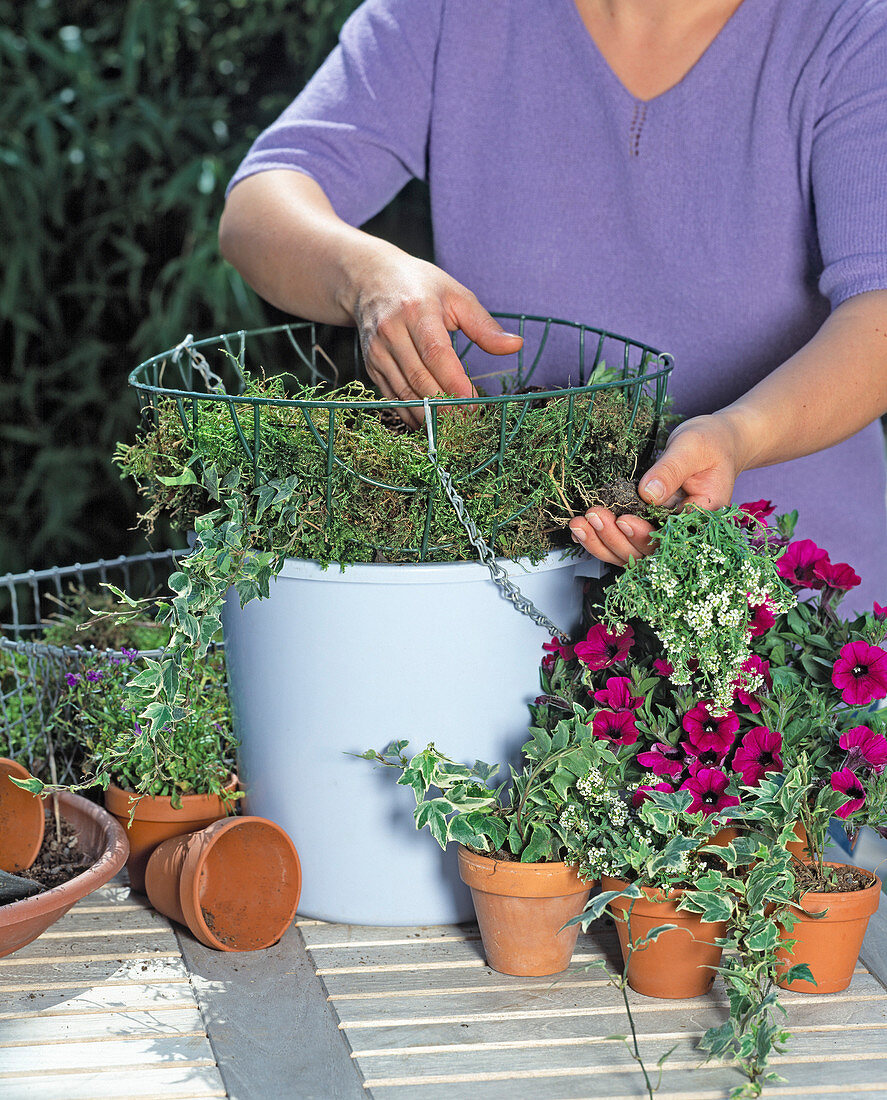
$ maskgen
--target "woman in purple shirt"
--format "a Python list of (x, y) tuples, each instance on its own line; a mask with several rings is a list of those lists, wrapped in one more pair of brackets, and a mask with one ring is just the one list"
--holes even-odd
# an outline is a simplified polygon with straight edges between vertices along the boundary
[[(863, 610), (887, 596), (884, 445), (877, 418), (887, 410), (887, 0), (368, 0), (343, 27), (340, 44), (292, 105), (259, 137), (233, 179), (220, 229), (223, 252), (265, 298), (292, 314), (358, 327), (369, 371), (385, 396), (407, 399), (443, 392), (467, 397), (472, 391), (447, 335), (458, 328), (492, 354), (509, 354), (520, 344), (486, 312), (519, 309), (592, 323), (666, 349), (677, 360), (670, 391), (683, 421), (640, 486), (643, 497), (658, 502), (680, 493), (706, 507), (762, 497), (801, 512), (800, 532), (855, 566), (865, 582), (848, 600)], [(358, 229), (413, 176), (429, 180), (437, 267)], [(649, 551), (649, 525), (596, 508), (571, 523), (573, 537), (591, 553), (612, 564)], [(550, 365), (541, 383), (567, 381)]]

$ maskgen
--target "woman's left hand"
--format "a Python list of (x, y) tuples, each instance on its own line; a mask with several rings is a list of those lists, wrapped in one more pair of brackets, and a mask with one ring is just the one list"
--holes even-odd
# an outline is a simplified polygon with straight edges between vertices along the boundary
[[(685, 421), (672, 432), (662, 456), (640, 480), (639, 495), (650, 504), (674, 506), (679, 503), (713, 509), (729, 504), (737, 475), (745, 466), (741, 442), (744, 433), (739, 419), (734, 412), (725, 410), (711, 415), (701, 416)], [(653, 528), (648, 522), (632, 515), (617, 518), (606, 507), (593, 507), (584, 516), (570, 520), (572, 538), (590, 554), (609, 564), (625, 565), (629, 560), (649, 554), (655, 546), (649, 537)]]

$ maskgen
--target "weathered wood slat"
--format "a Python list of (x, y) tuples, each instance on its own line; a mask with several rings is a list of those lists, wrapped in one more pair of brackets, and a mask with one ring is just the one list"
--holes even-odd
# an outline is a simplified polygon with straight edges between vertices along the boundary
[(174, 1036), (158, 1035), (154, 1038), (119, 1039), (75, 1042), (59, 1042), (4, 1048), (0, 1065), (0, 1080), (11, 1077), (38, 1077), (45, 1073), (55, 1073), (81, 1070), (114, 1069), (122, 1070), (168, 1062), (202, 1066), (215, 1065), (215, 1060), (208, 1040), (204, 1034), (189, 1036)]
[(6, 970), (24, 965), (26, 960), (51, 959), (60, 958), (64, 961), (82, 956), (103, 958), (114, 957), (114, 953), (131, 956), (135, 953), (156, 954), (180, 954), (175, 936), (170, 927), (161, 926), (138, 933), (125, 932), (104, 938), (100, 931), (90, 937), (60, 938), (45, 934), (12, 955), (0, 959), (0, 981)]
[(109, 930), (139, 930), (146, 929), (171, 930), (170, 922), (164, 917), (150, 909), (135, 907), (98, 907), (86, 909), (75, 906), (40, 938), (53, 937), (57, 938), (73, 933), (81, 935), (92, 932), (98, 935), (104, 934)]
[(202, 1100), (227, 1096), (216, 1067), (179, 1067), (171, 1066), (142, 1068), (137, 1073), (129, 1072), (124, 1079), (117, 1071), (86, 1071), (76, 1074), (53, 1074), (40, 1078), (20, 1078), (0, 1079), (0, 1100), (107, 1100), (154, 1100), (161, 1097), (165, 1100)]
[[(352, 973), (342, 976), (328, 970), (323, 977), (330, 1001), (343, 1011), (348, 1002), (364, 1000), (380, 1002), (400, 998), (435, 998), (452, 994), (472, 998), (476, 994), (491, 992), (534, 993), (564, 989), (602, 988), (610, 981), (598, 968), (574, 967), (558, 975), (546, 977), (512, 977), (500, 974), (490, 969), (414, 970), (387, 977), (385, 973)], [(863, 966), (857, 966), (855, 976), (869, 973)]]
[(311, 949), (321, 945), (346, 944), (357, 941), (353, 946), (363, 942), (378, 943), (395, 940), (399, 942), (432, 941), (440, 938), (453, 939), (468, 936), (475, 938), (479, 935), (477, 924), (473, 922), (459, 925), (431, 925), (406, 928), (395, 926), (367, 926), (340, 924), (316, 921), (302, 921), (296, 920), (307, 948)]
[[(552, 1071), (572, 1071), (585, 1067), (591, 1075), (603, 1067), (638, 1072), (624, 1044), (606, 1039), (605, 1031), (597, 1035), (568, 1043), (529, 1043), (522, 1048), (511, 1044), (506, 1050), (468, 1043), (461, 1049), (457, 1046), (436, 1053), (427, 1047), (389, 1052), (356, 1053), (355, 1057), (371, 1088), (374, 1080), (405, 1076), (413, 1077), (420, 1082), (425, 1078), (460, 1076), (505, 1069), (514, 1076), (529, 1075), (541, 1068)], [(683, 1037), (678, 1033), (654, 1038), (645, 1029), (639, 1036), (641, 1050), (649, 1066), (655, 1066), (659, 1057), (674, 1047), (672, 1055), (665, 1064), (669, 1072), (694, 1069), (703, 1061), (698, 1046), (699, 1033)], [(848, 1054), (847, 1037), (842, 1032), (833, 1031), (825, 1033), (799, 1033), (794, 1036), (785, 1062), (794, 1066), (825, 1062)], [(887, 1050), (883, 1029), (854, 1028), (853, 1053), (868, 1059), (881, 1059), (887, 1069)], [(781, 1059), (775, 1058), (774, 1065), (780, 1064)]]
[[(394, 1003), (350, 1002), (339, 1011), (341, 1026), (347, 1031), (381, 1027), (390, 1030), (447, 1024), (495, 1022), (502, 1020), (546, 1021), (610, 1016), (624, 1011), (621, 1001), (611, 986), (593, 989), (580, 989), (573, 993), (563, 990), (554, 990), (549, 993), (508, 995), (500, 992), (473, 998), (469, 1004), (459, 995), (435, 999), (426, 1006), (411, 997)], [(887, 1008), (887, 1000), (879, 983), (869, 975), (859, 975), (846, 992), (828, 995), (827, 1008), (822, 999), (801, 994), (783, 993), (780, 1001), (793, 1013), (811, 1012), (816, 1016), (831, 1011), (849, 1012), (853, 1006), (870, 1005), (872, 1010), (880, 1012)], [(656, 1013), (664, 1018), (680, 1015), (689, 1018), (728, 1008), (726, 994), (721, 983), (716, 983), (712, 993), (706, 997), (686, 1001), (631, 997), (632, 1011), (645, 1017)]]
[[(532, 1096), (534, 1100), (588, 1100), (592, 1098), (639, 1097), (645, 1094), (636, 1065), (574, 1065), (552, 1069), (542, 1067), (514, 1072), (509, 1061), (507, 1068), (488, 1069), (473, 1073), (455, 1073), (419, 1078), (413, 1075), (382, 1077), (375, 1075), (366, 1077), (365, 1086), (376, 1100), (399, 1096), (413, 1100), (451, 1100), (463, 1096), (478, 1100), (514, 1100), (515, 1096)], [(774, 1066), (798, 1096), (813, 1095), (812, 1088), (823, 1090), (823, 1077), (833, 1077), (834, 1083), (818, 1095), (837, 1098), (851, 1095), (860, 1086), (866, 1087), (868, 1095), (887, 1088), (887, 1051), (834, 1054), (827, 1059), (800, 1061), (789, 1056), (778, 1059)], [(702, 1066), (692, 1061), (667, 1063), (658, 1100), (668, 1094), (681, 1100), (694, 1100), (705, 1093), (725, 1100), (730, 1088), (742, 1083), (743, 1077), (736, 1068), (728, 1066)], [(777, 1088), (767, 1089), (766, 1096), (779, 1095)]]
[(0, 1029), (4, 1020), (29, 1015), (45, 1017), (86, 1013), (157, 1009), (169, 1006), (182, 1007), (194, 1005), (194, 996), (187, 978), (159, 981), (155, 983), (128, 983), (87, 985), (66, 989), (51, 986), (47, 988), (36, 988), (30, 985), (17, 991), (0, 990)]
[(0, 1068), (4, 1063), (7, 1048), (45, 1043), (65, 1043), (117, 1038), (130, 1040), (135, 1037), (147, 1038), (164, 1035), (205, 1035), (202, 1017), (195, 1003), (187, 1006), (158, 1011), (150, 1010), (127, 1009), (122, 1012), (102, 1012), (61, 1016), (56, 1015), (0, 1020)]
[(99, 960), (94, 955), (85, 960), (52, 962), (44, 959), (23, 959), (18, 966), (0, 970), (0, 999), (6, 992), (17, 992), (27, 989), (52, 989), (81, 988), (107, 983), (141, 982), (187, 978), (188, 974), (180, 955), (149, 957), (142, 952), (125, 959), (116, 954), (107, 960)]

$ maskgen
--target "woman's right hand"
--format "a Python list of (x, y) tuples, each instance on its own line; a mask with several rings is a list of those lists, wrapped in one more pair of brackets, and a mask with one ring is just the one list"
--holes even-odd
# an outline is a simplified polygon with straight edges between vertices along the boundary
[[(348, 225), (338, 217), (323, 190), (313, 179), (297, 171), (278, 169), (255, 174), (239, 182), (228, 196), (220, 227), (221, 252), (262, 296), (287, 313), (334, 325), (356, 324), (369, 375), (387, 399), (412, 400), (443, 393), (458, 397), (472, 397), (473, 389), (448, 335), (459, 329), (485, 352), (504, 355), (518, 351), (522, 338), (506, 333), (470, 291), (433, 264), (414, 257), (391, 244)], [(421, 410), (403, 409), (402, 415), (413, 427), (422, 423)]]
[[(450, 333), (459, 330), (486, 352), (503, 355), (517, 352), (522, 342), (519, 336), (506, 332), (477, 299), (474, 294), (436, 266), (393, 248), (372, 249), (371, 255), (350, 278), (354, 289), (352, 301), (344, 304), (356, 323), (368, 373), (386, 399), (413, 400), (442, 394), (469, 398), (475, 391), (451, 342)], [(421, 409), (401, 409), (401, 416), (414, 428), (422, 423)]]

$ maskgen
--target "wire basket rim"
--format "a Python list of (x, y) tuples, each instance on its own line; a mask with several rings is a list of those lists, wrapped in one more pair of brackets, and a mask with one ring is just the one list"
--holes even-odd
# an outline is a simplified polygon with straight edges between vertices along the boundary
[[(671, 354), (632, 338), (580, 322), (531, 314), (493, 311), (492, 317), (562, 326), (590, 333), (599, 338), (619, 341), (627, 348), (636, 348), (643, 355), (634, 372), (609, 382), (589, 382), (579, 386), (566, 386), (526, 393), (508, 393), (460, 398), (445, 396), (428, 398), (433, 407), (456, 407), (464, 405), (494, 405), (513, 401), (522, 402), (576, 395), (643, 384), (668, 376), (673, 369), (674, 360)], [(417, 408), (424, 406), (424, 399), (400, 400), (333, 400), (298, 398), (271, 398), (205, 391), (170, 388), (151, 384), (140, 377), (140, 373), (177, 356), (184, 348), (180, 344), (154, 355), (137, 365), (128, 375), (128, 384), (139, 392), (171, 398), (214, 401), (251, 407), (264, 406), (346, 410)], [(188, 349), (198, 349), (235, 339), (243, 341), (248, 337), (271, 335), (282, 332), (292, 333), (318, 327), (313, 321), (294, 321), (249, 330), (241, 329), (189, 341)], [(470, 341), (461, 354), (465, 355), (475, 341)]]

